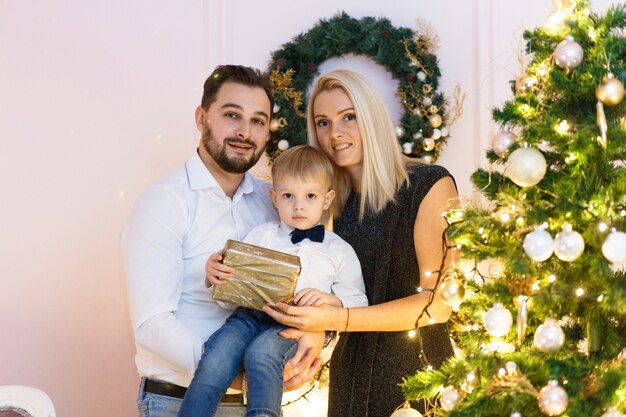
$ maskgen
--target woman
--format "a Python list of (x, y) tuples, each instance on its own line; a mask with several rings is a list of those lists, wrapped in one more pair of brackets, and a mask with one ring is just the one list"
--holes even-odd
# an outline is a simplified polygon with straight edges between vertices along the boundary
[[(444, 226), (441, 214), (450, 199), (457, 196), (455, 183), (446, 169), (438, 166), (411, 164), (401, 154), (389, 114), (381, 98), (365, 79), (352, 71), (338, 70), (320, 77), (312, 92), (308, 110), (308, 134), (310, 144), (323, 150), (334, 164), (337, 196), (331, 210), (335, 232), (353, 246), (361, 262), (370, 306), (361, 308), (279, 306), (283, 313), (266, 308), (266, 312), (283, 324), (305, 330), (337, 330), (343, 332), (332, 356), (329, 408), (329, 417), (389, 417), (404, 400), (399, 384), (408, 376), (428, 365), (436, 367), (453, 353), (446, 326), (451, 310), (440, 299), (435, 289), (439, 274), (434, 271), (444, 270), (449, 260), (444, 258)], [(418, 325), (421, 337), (409, 338), (407, 331)]]

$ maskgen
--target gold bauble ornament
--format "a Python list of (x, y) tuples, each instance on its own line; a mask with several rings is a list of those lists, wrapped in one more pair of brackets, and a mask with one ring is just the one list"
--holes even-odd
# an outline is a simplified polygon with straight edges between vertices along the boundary
[(287, 125), (287, 120), (283, 117), (276, 119), (272, 119), (270, 123), (270, 129), (272, 132), (276, 132), (281, 129)]
[(438, 128), (442, 123), (442, 117), (438, 114), (434, 114), (429, 117), (429, 121), (432, 127), (434, 128)]
[(602, 83), (596, 87), (596, 95), (597, 99), (607, 106), (614, 106), (618, 104), (623, 100), (624, 96), (624, 87), (620, 80), (614, 77), (613, 73), (609, 73), (603, 79)]
[(524, 71), (517, 79), (515, 85), (515, 89), (517, 93), (523, 95), (532, 89), (537, 82), (537, 78), (529, 75)]
[(454, 268), (447, 271), (439, 288), (439, 294), (443, 302), (451, 307), (456, 308), (463, 302), (465, 294), (465, 289), (463, 281), (458, 276), (462, 276), (462, 272), (455, 268)]
[(422, 143), (422, 148), (427, 152), (432, 151), (435, 147), (435, 140), (431, 138), (425, 138)]

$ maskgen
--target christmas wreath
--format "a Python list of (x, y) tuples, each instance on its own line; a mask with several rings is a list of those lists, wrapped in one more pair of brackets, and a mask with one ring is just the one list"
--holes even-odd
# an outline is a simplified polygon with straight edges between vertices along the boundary
[(268, 154), (272, 160), (283, 150), (295, 145), (306, 143), (306, 101), (305, 92), (319, 72), (319, 66), (328, 59), (349, 54), (366, 56), (386, 68), (399, 83), (397, 93), (403, 102), (404, 112), (396, 129), (399, 142), (405, 154), (431, 163), (436, 160), (448, 137), (448, 127), (460, 116), (462, 101), (458, 88), (455, 92), (455, 115), (448, 118), (445, 112), (447, 103), (443, 95), (437, 92), (440, 74), (435, 53), (439, 39), (427, 22), (417, 20), (422, 30), (416, 31), (404, 27), (395, 28), (387, 18), (366, 17), (357, 20), (343, 12), (330, 19), (321, 20), (307, 32), (300, 34), (273, 53), (268, 69), (274, 90), (275, 98), (274, 117), (270, 124), (271, 136), (267, 149)]

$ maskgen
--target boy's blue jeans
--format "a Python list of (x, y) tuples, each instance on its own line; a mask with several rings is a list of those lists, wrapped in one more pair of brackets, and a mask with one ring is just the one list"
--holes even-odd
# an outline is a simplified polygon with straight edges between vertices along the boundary
[(295, 354), (297, 344), (295, 340), (285, 339), (277, 333), (286, 328), (261, 311), (240, 307), (227, 319), (224, 325), (209, 338), (205, 344), (204, 351), (192, 381), (186, 393), (178, 417), (210, 417), (214, 415), (220, 399), (243, 366), (248, 374), (248, 402), (245, 417), (279, 417), (280, 413), (283, 389), (283, 371), (285, 363)]

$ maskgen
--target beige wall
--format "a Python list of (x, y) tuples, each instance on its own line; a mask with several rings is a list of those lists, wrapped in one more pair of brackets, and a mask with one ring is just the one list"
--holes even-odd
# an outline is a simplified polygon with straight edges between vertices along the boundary
[[(387, 16), (397, 26), (414, 27), (417, 16), (431, 21), (441, 37), (442, 90), (449, 95), (458, 81), (468, 95), (463, 116), (454, 127), (440, 163), (453, 171), (463, 195), (473, 196), (468, 177), (477, 166), (484, 165), (483, 153), (496, 129), (491, 123), (489, 109), (509, 97), (508, 81), (521, 71), (516, 59), (522, 27), (543, 23), (552, 6), (549, 0), (514, 1), (510, 0), (401, 0), (390, 2), (355, 0), (318, 0), (314, 2), (231, 0), (188, 0), (183, 2), (158, 0), (56, 1), (0, 0), (0, 328), (0, 384), (31, 384), (49, 393), (60, 417), (86, 417), (133, 416), (137, 381), (133, 361), (134, 354), (119, 248), (119, 234), (139, 191), (185, 161), (198, 140), (192, 118), (206, 74), (218, 63), (240, 63), (265, 68), (271, 51), (323, 18), (332, 17), (340, 8), (354, 17)], [(596, 8), (605, 8), (609, 1), (596, 1)]]

